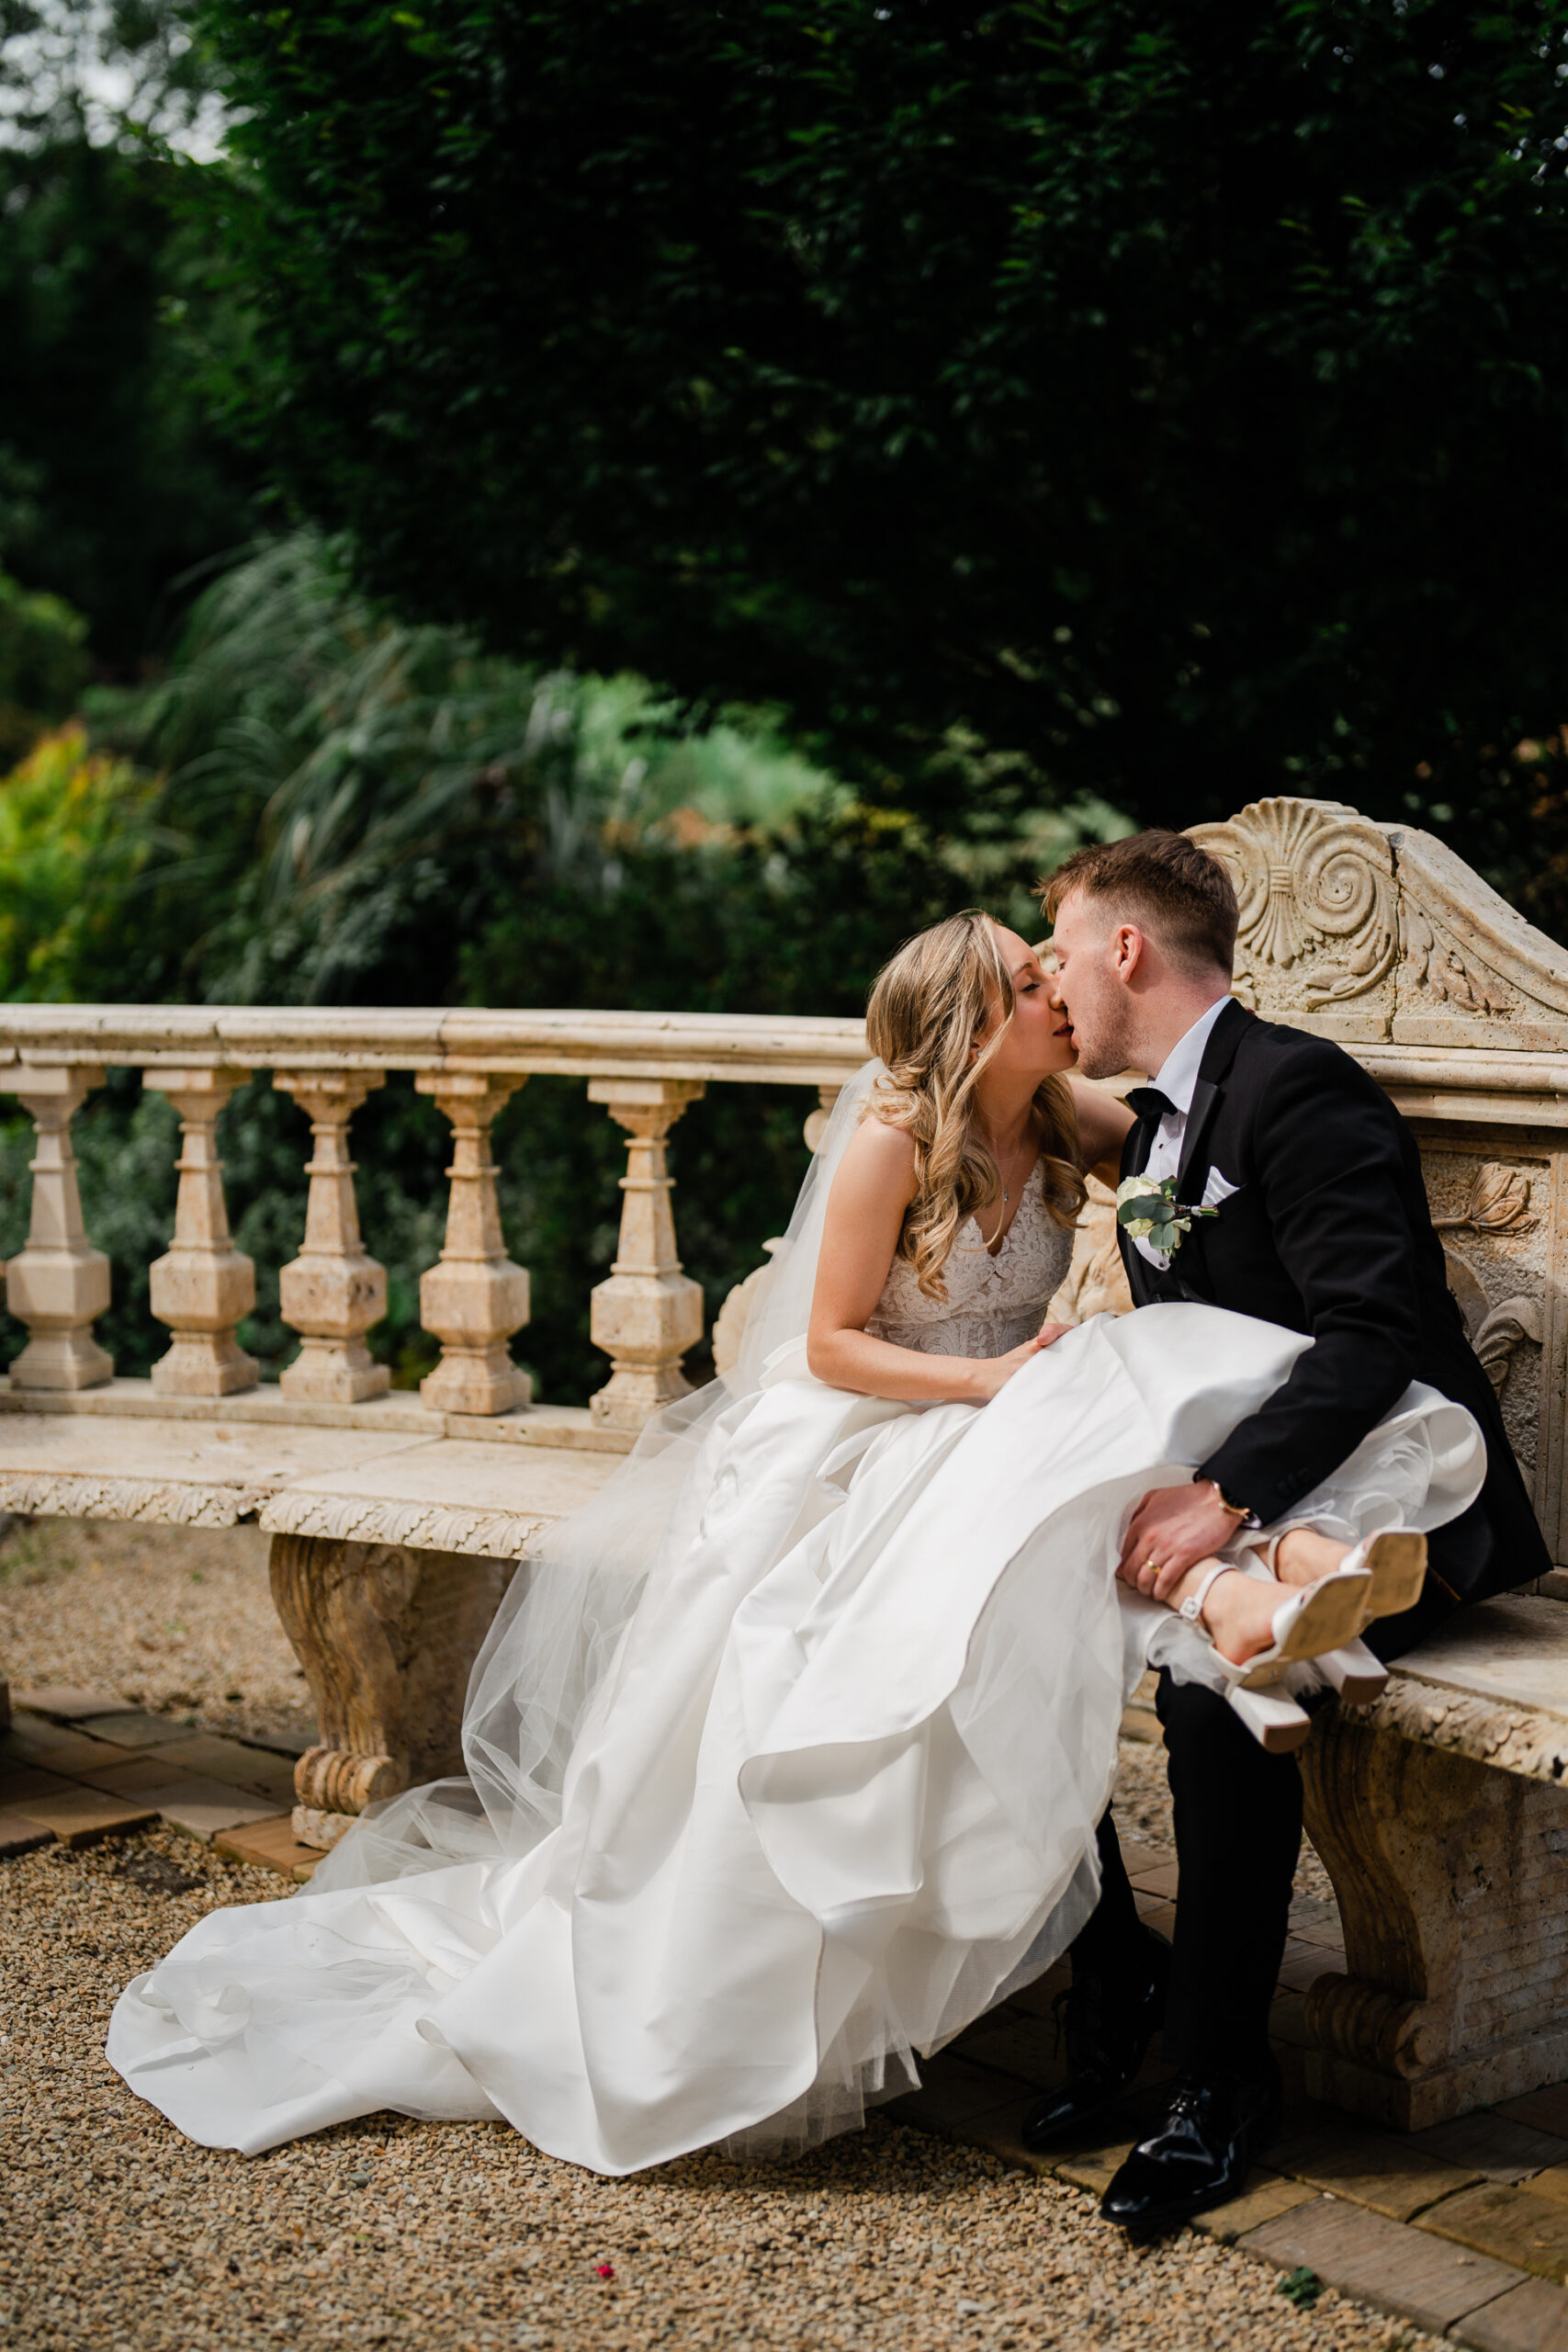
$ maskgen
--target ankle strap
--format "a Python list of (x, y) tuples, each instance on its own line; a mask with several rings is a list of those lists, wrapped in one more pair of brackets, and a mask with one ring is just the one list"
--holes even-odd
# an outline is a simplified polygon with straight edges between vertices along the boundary
[(1278, 1548), (1289, 1533), (1304, 1530), (1315, 1532), (1314, 1522), (1309, 1520), (1289, 1521), (1275, 1529), (1259, 1549), (1263, 1563), (1271, 1577), (1278, 1577)]
[(1179, 1604), (1179, 1614), (1187, 1622), (1197, 1624), (1201, 1622), (1202, 1610), (1210, 1591), (1219, 1577), (1228, 1572), (1227, 1563), (1217, 1562), (1203, 1578), (1196, 1591)]

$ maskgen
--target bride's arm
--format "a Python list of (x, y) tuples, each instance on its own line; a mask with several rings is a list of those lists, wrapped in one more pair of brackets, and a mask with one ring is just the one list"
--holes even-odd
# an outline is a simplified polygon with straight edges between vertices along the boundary
[(864, 1328), (882, 1296), (907, 1210), (915, 1192), (914, 1147), (908, 1135), (873, 1116), (866, 1120), (847, 1148), (829, 1194), (807, 1336), (807, 1363), (813, 1374), (829, 1385), (856, 1392), (905, 1401), (987, 1400), (1039, 1350), (1039, 1339), (996, 1359), (943, 1357), (901, 1347), (869, 1335)]
[(1068, 1079), (1077, 1114), (1079, 1128), (1079, 1158), (1082, 1168), (1114, 1191), (1120, 1182), (1121, 1148), (1134, 1118), (1124, 1103), (1100, 1087), (1074, 1075)]

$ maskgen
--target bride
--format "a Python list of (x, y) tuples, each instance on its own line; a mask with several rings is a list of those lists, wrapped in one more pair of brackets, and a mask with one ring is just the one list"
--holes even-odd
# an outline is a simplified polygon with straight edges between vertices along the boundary
[(1465, 1508), (1484, 1470), (1474, 1423), (1434, 1391), (1414, 1385), (1271, 1548), (1200, 1564), (1164, 1608), (1116, 1585), (1123, 1523), (1150, 1487), (1178, 1482), (1283, 1380), (1304, 1339), (1203, 1305), (1164, 1306), (1067, 1329), (1042, 1318), (1066, 1270), (1088, 1169), (1113, 1170), (1129, 1114), (1072, 1076), (1073, 1045), (1035, 953), (984, 914), (966, 913), (910, 941), (879, 976), (867, 1013), (874, 1059), (841, 1095), (728, 1377), (660, 1414), (618, 1474), (518, 1572), (472, 1674), (464, 1723), (466, 1777), (413, 1792), (364, 1816), (292, 1900), (212, 1912), (120, 1996), (107, 2047), (125, 2080), (194, 2140), (252, 2153), (382, 2108), (426, 2118), (503, 2118), (546, 2152), (618, 2176), (718, 2142), (750, 2153), (805, 2146), (919, 2080), (915, 2063), (1056, 1959), (1098, 1898), (1096, 1827), (1111, 1797), (1123, 1697), (1150, 1658), (1223, 1690), (1271, 1679), (1347, 1643), (1372, 1613), (1404, 1607), (1419, 1537), (1363, 1541), (1373, 1530), (1433, 1528)]

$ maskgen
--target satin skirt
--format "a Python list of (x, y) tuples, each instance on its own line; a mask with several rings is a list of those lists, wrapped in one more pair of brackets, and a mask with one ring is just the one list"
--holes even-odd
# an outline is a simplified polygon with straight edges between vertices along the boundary
[[(356, 1830), (292, 1899), (212, 1912), (119, 1998), (107, 2052), (130, 2086), (194, 2141), (251, 2153), (383, 2108), (425, 2118), (503, 2118), (544, 2151), (619, 2176), (713, 2143), (788, 2150), (858, 2120), (865, 2104), (918, 2080), (918, 2061), (1056, 1959), (1098, 1899), (1095, 1827), (1111, 1794), (1123, 1698), (1150, 1657), (1207, 1679), (1202, 1637), (1155, 1604), (1130, 1604), (1112, 1576), (1130, 1509), (1151, 1486), (1178, 1482), (1283, 1380), (1304, 1341), (1267, 1323), (1184, 1304), (1092, 1320), (1031, 1363), (989, 1405), (911, 1408), (825, 1387), (793, 1355), (707, 1438), (679, 1544), (645, 1589), (573, 1737), (554, 1819), (542, 1829), (468, 1803), (474, 1831), (453, 1859), (427, 1848), (400, 1877), (363, 1877), (382, 1824)], [(1416, 1386), (1303, 1510), (1345, 1529), (1442, 1523), (1480, 1489), (1484, 1448), (1467, 1412)]]

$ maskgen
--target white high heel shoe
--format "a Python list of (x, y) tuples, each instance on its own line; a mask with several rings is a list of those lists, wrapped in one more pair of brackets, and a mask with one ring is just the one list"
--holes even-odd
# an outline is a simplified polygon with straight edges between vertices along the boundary
[(1388, 1669), (1359, 1639), (1354, 1639), (1333, 1651), (1318, 1656), (1313, 1664), (1346, 1705), (1367, 1705), (1381, 1697), (1389, 1680)]
[[(1226, 1700), (1268, 1753), (1290, 1753), (1303, 1746), (1311, 1732), (1311, 1719), (1297, 1701), (1278, 1686), (1258, 1690), (1234, 1684), (1227, 1688)], [(1382, 1694), (1389, 1681), (1388, 1670), (1359, 1638), (1310, 1660), (1311, 1667), (1337, 1694), (1342, 1705), (1369, 1705)]]
[[(1411, 1530), (1391, 1528), (1373, 1532), (1348, 1552), (1340, 1562), (1340, 1572), (1365, 1568), (1371, 1578), (1360, 1631), (1376, 1618), (1403, 1613), (1419, 1600), (1424, 1586), (1427, 1559), (1427, 1538)], [(1277, 1574), (1278, 1547), (1289, 1533), (1302, 1530), (1317, 1532), (1310, 1521), (1302, 1521), (1279, 1528), (1259, 1548), (1259, 1556), (1271, 1576)]]
[(1224, 1694), (1226, 1701), (1267, 1754), (1292, 1753), (1303, 1745), (1311, 1734), (1311, 1718), (1293, 1699), (1271, 1690), (1251, 1690), (1238, 1684), (1230, 1684)]
[(1341, 1573), (1364, 1566), (1371, 1579), (1362, 1627), (1376, 1618), (1399, 1614), (1415, 1606), (1423, 1590), (1427, 1565), (1427, 1540), (1425, 1534), (1406, 1530), (1382, 1530), (1364, 1539), (1341, 1563)]
[[(1215, 1647), (1214, 1660), (1229, 1684), (1256, 1691), (1280, 1680), (1291, 1664), (1337, 1652), (1359, 1635), (1372, 1580), (1368, 1567), (1348, 1564), (1312, 1585), (1292, 1589), (1273, 1612), (1271, 1645), (1241, 1664), (1228, 1659)], [(1213, 1640), (1201, 1615), (1209, 1592), (1220, 1576), (1233, 1571), (1229, 1563), (1218, 1562), (1209, 1571), (1195, 1592), (1180, 1604), (1179, 1614)]]
[[(1273, 1642), (1269, 1649), (1239, 1666), (1214, 1648), (1214, 1658), (1226, 1679), (1226, 1701), (1267, 1753), (1286, 1754), (1300, 1748), (1311, 1735), (1311, 1719), (1287, 1692), (1272, 1688), (1292, 1665), (1309, 1657), (1332, 1681), (1340, 1660), (1344, 1661), (1347, 1685), (1356, 1679), (1351, 1653), (1361, 1648), (1354, 1637), (1364, 1601), (1368, 1572), (1361, 1567), (1348, 1574), (1342, 1569), (1314, 1587), (1298, 1589), (1275, 1611), (1272, 1623)], [(1228, 1564), (1221, 1562), (1213, 1567), (1178, 1612), (1213, 1643), (1201, 1612), (1209, 1592)]]

